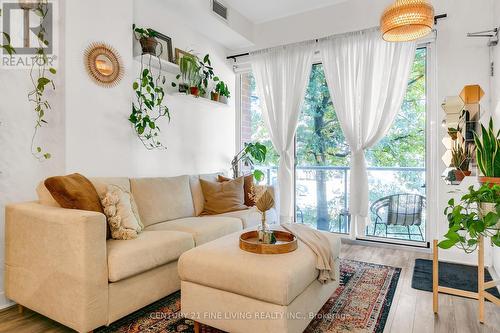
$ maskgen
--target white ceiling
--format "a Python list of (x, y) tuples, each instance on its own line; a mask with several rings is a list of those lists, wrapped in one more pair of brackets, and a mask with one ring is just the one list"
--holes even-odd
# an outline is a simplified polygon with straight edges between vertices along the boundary
[(234, 9), (253, 23), (257, 24), (309, 11), (337, 4), (349, 0), (223, 0), (222, 2)]

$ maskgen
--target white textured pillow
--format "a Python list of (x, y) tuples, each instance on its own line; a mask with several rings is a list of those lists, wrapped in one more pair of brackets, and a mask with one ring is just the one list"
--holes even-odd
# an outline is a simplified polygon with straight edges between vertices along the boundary
[(133, 207), (131, 199), (131, 194), (117, 186), (111, 185), (110, 184), (104, 197), (101, 202), (111, 230), (111, 235), (113, 239), (124, 240), (136, 238), (143, 228), (134, 213)]

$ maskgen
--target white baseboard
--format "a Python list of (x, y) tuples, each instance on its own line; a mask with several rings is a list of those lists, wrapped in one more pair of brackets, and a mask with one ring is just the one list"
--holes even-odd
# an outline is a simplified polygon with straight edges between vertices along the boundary
[(2, 291), (0, 291), (0, 310), (7, 308), (15, 304), (16, 303), (10, 300), (5, 297), (5, 293)]

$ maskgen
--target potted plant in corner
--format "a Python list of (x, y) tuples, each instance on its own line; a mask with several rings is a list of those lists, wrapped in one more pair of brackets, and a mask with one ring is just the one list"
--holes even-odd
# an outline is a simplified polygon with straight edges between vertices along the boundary
[[(231, 165), (233, 173), (233, 178), (237, 178), (239, 175), (239, 166), (240, 160), (246, 166), (254, 167), (253, 166), (255, 162), (262, 163), (265, 161), (267, 152), (267, 147), (259, 142), (252, 143), (245, 143), (243, 148), (235, 155), (231, 162)], [(254, 170), (253, 173), (254, 177), (258, 182), (264, 178), (264, 173), (260, 170)]]
[(152, 29), (148, 28), (146, 29), (142, 28), (138, 28), (133, 25), (133, 30), (135, 34), (136, 39), (139, 40), (142, 50), (142, 54), (150, 54), (156, 56), (157, 54), (156, 50), (159, 43), (156, 39), (157, 33)]
[(476, 191), (473, 186), (469, 186), (469, 192), (462, 197), (460, 203), (456, 204), (454, 199), (450, 199), (444, 213), (447, 217), (449, 228), (448, 232), (443, 236), (446, 238), (437, 245), (441, 248), (446, 249), (456, 246), (467, 253), (471, 253), (475, 251), (480, 237), (490, 237), (493, 245), (500, 247), (500, 186), (485, 183)]
[(456, 140), (451, 152), (452, 154), (452, 164), (455, 169), (454, 171), (455, 175), (455, 180), (459, 182), (463, 180), (465, 176), (470, 176), (471, 172), (469, 169), (470, 161), (472, 157), (471, 147), (465, 142), (460, 143)]
[(487, 130), (482, 124), (481, 127), (481, 137), (476, 133), (474, 133), (474, 139), (476, 146), (476, 157), (478, 166), (482, 174), (479, 178), (479, 182), (482, 184), (488, 183), (491, 185), (496, 184), (500, 184), (500, 131), (495, 133), (492, 118), (490, 118)]

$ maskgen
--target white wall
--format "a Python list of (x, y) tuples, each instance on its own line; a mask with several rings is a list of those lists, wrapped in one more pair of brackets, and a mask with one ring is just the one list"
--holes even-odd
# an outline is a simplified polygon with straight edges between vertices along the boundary
[[(500, 128), (500, 45), (496, 45), (498, 46), (493, 47), (493, 59), (495, 66), (495, 74), (492, 80), (492, 109), (495, 122), (497, 128)], [(494, 27), (500, 28), (500, 1), (494, 1), (494, 10), (492, 11)], [(496, 247), (494, 250), (494, 254), (493, 259), (494, 263), (494, 267), (498, 275), (500, 276), (500, 248)]]
[[(34, 116), (27, 101), (27, 93), (30, 89), (27, 70), (0, 70), (0, 139), (2, 150), (0, 161), (0, 204), (2, 211), (6, 203), (32, 200), (36, 198), (34, 187), (39, 181), (50, 175), (78, 172), (88, 176), (163, 176), (209, 172), (228, 169), (234, 149), (234, 98), (230, 99), (229, 106), (215, 106), (211, 104), (176, 96), (166, 96), (166, 103), (171, 111), (172, 120), (162, 125), (162, 140), (169, 149), (162, 151), (147, 151), (136, 137), (127, 119), (130, 114), (133, 90), (132, 82), (140, 66), (133, 59), (132, 23), (154, 28), (173, 38), (174, 45), (182, 49), (194, 49), (203, 54), (210, 53), (216, 72), (228, 85), (235, 96), (235, 77), (231, 67), (225, 62), (226, 49), (185, 25), (181, 17), (174, 16), (171, 9), (160, 0), (112, 0), (102, 1), (96, 0), (76, 1), (59, 1), (61, 17), (59, 29), (60, 44), (56, 94), (52, 97), (54, 111), (47, 117), (49, 124), (42, 134), (45, 145), (54, 157), (48, 161), (41, 164), (32, 158), (29, 148)], [(95, 84), (88, 76), (83, 65), (83, 52), (90, 42), (101, 42), (109, 43), (121, 55), (125, 69), (125, 76), (116, 87), (104, 88)], [(3, 296), (3, 243), (4, 213), (0, 217), (0, 308), (9, 303)]]
[[(87, 1), (68, 2), (66, 14), (73, 19), (67, 25), (67, 104), (66, 128), (68, 135), (66, 161), (68, 172), (78, 171), (91, 176), (106, 175), (153, 176), (193, 173), (227, 169), (234, 149), (234, 99), (230, 99), (230, 107), (218, 106), (177, 96), (166, 96), (166, 105), (170, 108), (172, 120), (170, 124), (166, 121), (160, 125), (162, 129), (161, 141), (167, 146), (167, 150), (147, 151), (135, 136), (127, 120), (130, 113), (133, 92), (131, 86), (140, 65), (133, 59), (131, 27), (133, 23), (140, 26), (153, 28), (171, 37), (176, 48), (197, 50), (201, 54), (210, 53), (215, 69), (234, 91), (234, 74), (225, 61), (225, 49), (185, 25), (182, 19), (172, 14), (171, 8), (158, 0), (125, 0), (101, 1), (93, 0), (99, 11)], [(112, 88), (103, 88), (95, 84), (89, 79), (82, 66), (82, 53), (89, 43), (95, 41), (104, 41), (115, 47), (122, 58), (126, 73), (120, 84)], [(167, 88), (174, 76), (168, 76)], [(88, 23), (91, 16), (92, 24)]]
[[(46, 114), (47, 125), (39, 131), (38, 144), (52, 154), (52, 158), (43, 162), (38, 162), (31, 154), (31, 139), (36, 117), (31, 104), (27, 98), (27, 93), (33, 89), (30, 79), (28, 69), (6, 69), (0, 68), (0, 145), (2, 150), (0, 160), (0, 304), (1, 308), (11, 303), (4, 297), (3, 287), (4, 271), (4, 209), (6, 204), (14, 202), (33, 200), (35, 196), (35, 187), (38, 182), (49, 175), (60, 173), (64, 173), (65, 151), (64, 138), (64, 100), (60, 97), (64, 92), (64, 78), (58, 74), (55, 79), (56, 93), (48, 91), (47, 95), (53, 109)], [(55, 16), (55, 31), (59, 31), (60, 36), (64, 35), (62, 16)], [(55, 54), (60, 55), (62, 50), (61, 43), (54, 50)], [(61, 70), (64, 65), (64, 60), (60, 59), (57, 69)], [(55, 10), (60, 12), (63, 8), (56, 4)]]
[[(480, 84), (486, 94), (482, 101), (482, 107), (485, 119), (489, 116), (491, 109), (490, 101), (489, 52), (485, 39), (466, 38), (466, 33), (491, 29), (493, 25), (492, 14), (493, 0), (432, 0), (437, 14), (448, 13), (448, 18), (439, 21), (437, 28), (437, 39), (433, 47), (436, 68), (433, 93), (434, 99), (429, 107), (429, 116), (438, 115), (429, 130), (437, 134), (438, 139), (430, 143), (432, 155), (428, 159), (428, 169), (438, 176), (435, 184), (428, 184), (436, 193), (437, 200), (428, 200), (428, 206), (432, 205), (436, 216), (431, 216), (430, 223), (433, 223), (430, 238), (441, 237), (447, 229), (447, 223), (442, 213), (450, 196), (449, 191), (457, 189), (455, 187), (446, 185), (439, 177), (444, 168), (441, 159), (445, 147), (439, 142), (446, 134), (439, 124), (445, 115), (439, 106), (446, 96), (458, 95), (466, 84)], [(380, 16), (386, 6), (393, 2), (392, 0), (378, 0), (374, 1), (352, 0), (337, 5), (257, 25), (255, 33), (255, 46), (251, 49), (257, 49), (279, 45), (367, 28), (379, 25)], [(476, 261), (475, 257), (466, 255), (457, 250), (441, 251), (443, 259), (472, 263)], [(489, 255), (486, 262), (491, 263), (491, 255)], [(496, 69), (500, 72), (500, 60)], [(500, 112), (500, 104), (496, 113)]]

